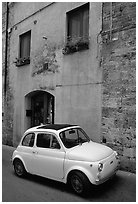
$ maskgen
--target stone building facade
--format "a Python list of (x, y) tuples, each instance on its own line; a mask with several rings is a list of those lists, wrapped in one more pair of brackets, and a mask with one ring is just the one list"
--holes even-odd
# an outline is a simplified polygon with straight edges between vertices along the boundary
[(121, 168), (135, 172), (136, 143), (135, 126), (135, 114), (136, 108), (135, 101), (136, 97), (135, 76), (135, 69), (136, 41), (135, 37), (136, 23), (136, 7), (135, 3), (87, 2), (38, 2), (11, 2), (7, 4), (3, 3), (2, 13), (3, 21), (2, 39), (3, 43), (3, 143), (16, 146), (20, 139), (23, 132), (29, 127), (43, 123), (65, 123), (78, 124), (82, 126), (94, 141), (105, 143), (113, 148), (118, 150), (121, 157)]
[(103, 72), (102, 77), (102, 123), (101, 132), (102, 138), (105, 138), (109, 145), (118, 151), (121, 157), (121, 168), (131, 171), (135, 172), (136, 150), (136, 6), (135, 2), (123, 2), (125, 3), (117, 2), (111, 3), (103, 3), (103, 15), (102, 44), (102, 63), (101, 67)]

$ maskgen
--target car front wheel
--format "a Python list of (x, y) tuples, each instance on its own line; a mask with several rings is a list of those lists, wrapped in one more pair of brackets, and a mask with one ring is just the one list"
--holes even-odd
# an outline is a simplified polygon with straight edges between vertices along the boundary
[(90, 188), (90, 183), (88, 179), (83, 173), (79, 172), (75, 172), (71, 174), (70, 179), (70, 184), (75, 193), (79, 194), (80, 195), (85, 195), (89, 192)]
[(14, 162), (14, 170), (16, 175), (20, 177), (23, 177), (25, 175), (26, 171), (22, 162), (18, 159), (17, 158)]

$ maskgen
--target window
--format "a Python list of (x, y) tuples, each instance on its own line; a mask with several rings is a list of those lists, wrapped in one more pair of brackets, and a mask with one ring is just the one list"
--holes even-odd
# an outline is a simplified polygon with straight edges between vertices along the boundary
[(41, 133), (40, 132), (37, 136), (37, 142), (36, 143), (37, 147), (46, 148), (56, 149), (60, 149), (60, 146), (55, 136), (51, 134)]
[(27, 64), (31, 63), (30, 62), (30, 53), (31, 37), (31, 31), (29, 31), (19, 36), (19, 58), (17, 59), (16, 66), (21, 66)]
[(33, 147), (34, 143), (35, 135), (34, 133), (30, 133), (26, 135), (23, 140), (22, 143), (23, 146)]
[(88, 3), (84, 5), (83, 5), (78, 8), (68, 12), (67, 15), (67, 43), (66, 48), (73, 52), (78, 51), (84, 49), (88, 49), (89, 33), (89, 3)]
[(89, 142), (90, 140), (89, 138), (84, 131), (80, 128), (76, 128), (72, 129), (66, 130), (60, 133), (60, 137), (62, 141), (65, 146), (65, 147), (70, 148), (83, 143), (85, 142)]
[(89, 35), (89, 4), (86, 4), (74, 10), (69, 12), (68, 15), (68, 39), (74, 40), (78, 40), (80, 38), (87, 39)]
[(29, 31), (21, 35), (20, 36), (20, 58), (26, 58), (30, 57), (30, 45), (31, 35), (31, 31)]

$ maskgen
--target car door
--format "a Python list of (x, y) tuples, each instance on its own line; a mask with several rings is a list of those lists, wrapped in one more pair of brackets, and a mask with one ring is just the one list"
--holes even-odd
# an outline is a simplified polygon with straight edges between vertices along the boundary
[(29, 133), (28, 133), (24, 136), (18, 149), (20, 153), (20, 155), (22, 158), (25, 164), (25, 166), (26, 168), (29, 173), (34, 173), (35, 164), (34, 161), (34, 157), (33, 153), (34, 149), (35, 133), (31, 132)]
[(57, 138), (56, 135), (49, 133), (44, 133), (40, 132), (42, 133), (38, 133), (36, 139), (36, 143), (35, 154), (34, 152), (35, 157), (34, 162), (35, 160), (36, 166), (35, 173), (39, 175), (55, 179), (60, 179), (64, 177), (64, 164), (65, 152), (61, 147)]

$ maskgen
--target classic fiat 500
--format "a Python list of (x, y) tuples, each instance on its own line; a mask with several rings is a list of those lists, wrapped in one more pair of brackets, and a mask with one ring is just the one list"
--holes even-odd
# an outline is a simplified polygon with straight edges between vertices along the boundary
[(13, 153), (12, 158), (12, 163), (14, 167), (14, 170), (17, 176), (21, 177), (28, 173), (38, 175), (65, 183), (68, 183), (76, 193), (82, 195), (89, 191), (92, 185), (90, 184), (98, 185), (104, 182), (109, 179), (115, 174), (118, 169), (119, 165), (119, 158), (117, 153), (110, 148), (106, 146), (92, 141), (81, 127), (77, 125), (59, 124), (43, 125), (28, 129), (24, 134), (17, 148)]

